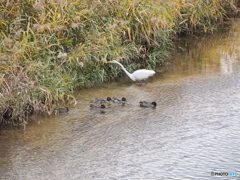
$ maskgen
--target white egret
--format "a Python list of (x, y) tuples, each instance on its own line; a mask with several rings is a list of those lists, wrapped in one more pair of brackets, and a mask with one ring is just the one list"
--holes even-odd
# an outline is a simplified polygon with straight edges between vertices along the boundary
[(112, 61), (107, 62), (110, 63), (114, 63), (120, 65), (121, 67), (129, 77), (131, 79), (134, 81), (137, 81), (135, 80), (141, 81), (141, 85), (143, 80), (144, 80), (147, 85), (146, 79), (155, 74), (155, 71), (151, 70), (141, 69), (134, 71), (132, 74), (127, 71), (122, 64), (115, 60)]

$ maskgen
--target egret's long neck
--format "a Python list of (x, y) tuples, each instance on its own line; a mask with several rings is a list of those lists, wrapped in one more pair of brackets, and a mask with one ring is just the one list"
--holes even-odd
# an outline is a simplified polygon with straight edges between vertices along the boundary
[(120, 65), (125, 72), (129, 77), (130, 78), (134, 81), (135, 81), (135, 80), (134, 76), (125, 69), (123, 65), (117, 62), (115, 62), (119, 65)]

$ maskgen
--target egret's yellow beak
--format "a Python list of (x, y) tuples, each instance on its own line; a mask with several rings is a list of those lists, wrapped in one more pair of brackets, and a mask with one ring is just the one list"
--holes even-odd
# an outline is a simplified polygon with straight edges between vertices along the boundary
[(106, 63), (112, 63), (114, 61), (109, 61)]

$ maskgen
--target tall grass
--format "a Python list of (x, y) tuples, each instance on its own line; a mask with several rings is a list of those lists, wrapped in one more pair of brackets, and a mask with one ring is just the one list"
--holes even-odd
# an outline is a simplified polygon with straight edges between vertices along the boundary
[(25, 123), (29, 114), (51, 114), (54, 107), (66, 104), (76, 104), (73, 93), (76, 89), (87, 88), (115, 78), (123, 73), (118, 68), (105, 64), (108, 60), (119, 59), (130, 71), (137, 68), (155, 68), (157, 64), (164, 64), (164, 60), (168, 55), (172, 45), (172, 41), (177, 34), (186, 33), (212, 33), (218, 26), (222, 24), (226, 14), (226, 9), (233, 11), (235, 7), (236, 1), (218, 0), (191, 0), (185, 1), (177, 0), (80, 0), (12, 0), (0, 1), (0, 97), (0, 123)]

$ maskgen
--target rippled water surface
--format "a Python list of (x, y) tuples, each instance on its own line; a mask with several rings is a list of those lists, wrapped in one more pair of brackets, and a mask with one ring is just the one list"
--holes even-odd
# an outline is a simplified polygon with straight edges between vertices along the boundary
[[(78, 106), (71, 108), (69, 113), (48, 118), (36, 118), (26, 127), (26, 131), (22, 130), (0, 130), (0, 179), (90, 179), (212, 179), (210, 172), (240, 172), (240, 166), (240, 85), (240, 21), (235, 18), (230, 30), (200, 39), (191, 38), (183, 39), (178, 43), (176, 55), (173, 62), (169, 65), (158, 70), (155, 76), (149, 80), (149, 84), (140, 86), (133, 82), (127, 77), (117, 82), (104, 84), (100, 87), (78, 92)], [(96, 97), (106, 98), (107, 96), (126, 97), (129, 103), (124, 106), (112, 106), (103, 113), (89, 109), (89, 102)], [(155, 109), (139, 107), (139, 100), (156, 101), (158, 105)], [(221, 179), (231, 179), (229, 176)], [(231, 177), (235, 179), (240, 177)]]

